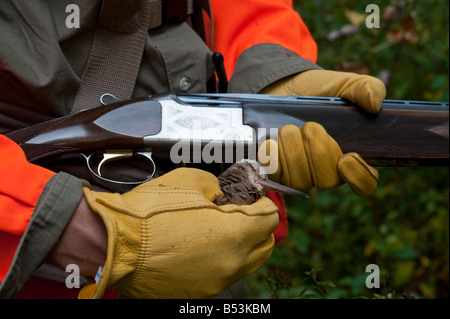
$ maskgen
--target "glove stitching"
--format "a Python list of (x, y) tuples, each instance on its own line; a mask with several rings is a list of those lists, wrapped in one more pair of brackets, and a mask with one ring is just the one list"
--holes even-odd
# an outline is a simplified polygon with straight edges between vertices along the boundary
[[(143, 209), (134, 209), (131, 211), (128, 207), (120, 205), (112, 205), (99, 197), (96, 202), (111, 209), (117, 210), (118, 212), (140, 219), (147, 219), (155, 215), (162, 213), (179, 211), (180, 210), (188, 210), (211, 209), (219, 212), (228, 214), (233, 213), (240, 213), (250, 217), (268, 215), (279, 212), (276, 206), (267, 212), (266, 210), (273, 206), (272, 203), (264, 205), (265, 206), (259, 205), (257, 207), (253, 207), (246, 205), (247, 210), (245, 210), (236, 205), (225, 205), (231, 209), (225, 209), (210, 202), (201, 203), (197, 200), (185, 201), (178, 204), (168, 203), (170, 204), (158, 204), (154, 206)], [(144, 214), (144, 216), (137, 215), (139, 214)], [(266, 211), (261, 213), (261, 210)], [(187, 207), (189, 205), (193, 206)]]
[[(141, 219), (145, 219), (153, 215), (169, 211), (174, 211), (182, 209), (189, 209), (210, 208), (214, 208), (217, 206), (209, 201), (209, 204), (200, 203), (198, 200), (184, 201), (183, 203), (175, 204), (171, 203), (167, 204), (156, 204), (151, 207), (149, 207), (142, 209), (133, 208), (133, 209), (125, 205), (120, 205), (116, 204), (112, 205), (108, 202), (103, 200), (104, 199), (99, 198), (98, 203), (111, 209), (117, 210), (118, 212), (135, 217)], [(197, 204), (197, 206), (185, 207), (190, 204)], [(146, 215), (142, 216), (137, 215), (137, 213), (146, 213)]]
[(143, 270), (145, 271), (145, 265), (147, 262), (147, 256), (146, 252), (150, 251), (149, 250), (150, 244), (149, 238), (150, 240), (150, 235), (148, 231), (145, 231), (149, 229), (148, 223), (149, 225), (149, 219), (147, 219), (142, 223), (140, 225), (140, 236), (141, 240), (139, 252), (138, 263), (135, 271), (133, 275), (132, 281), (136, 278), (138, 279), (138, 283), (140, 282), (139, 277), (140, 271)]
[(227, 214), (236, 213), (240, 213), (245, 215), (249, 217), (269, 215), (279, 212), (277, 207), (273, 208), (269, 211), (263, 212), (259, 212), (262, 208), (262, 210), (266, 210), (269, 209), (271, 205), (266, 205), (263, 207), (254, 208), (248, 209), (251, 211), (249, 212), (247, 211), (242, 209), (237, 206), (232, 204), (231, 206), (235, 206), (233, 210), (229, 211), (222, 209), (219, 207), (216, 209), (224, 213), (229, 213)]
[(358, 156), (352, 155), (357, 153), (348, 153), (347, 156), (341, 158), (340, 161), (344, 162), (347, 158), (354, 159), (373, 177), (377, 182), (378, 180), (378, 178), (373, 172), (368, 164)]
[(204, 193), (198, 189), (194, 188), (186, 187), (176, 187), (156, 186), (144, 186), (146, 187), (141, 187), (133, 189), (133, 193), (139, 193), (141, 194), (150, 192), (159, 193), (167, 193), (184, 192), (184, 194), (194, 193), (197, 194), (203, 194), (204, 196)]

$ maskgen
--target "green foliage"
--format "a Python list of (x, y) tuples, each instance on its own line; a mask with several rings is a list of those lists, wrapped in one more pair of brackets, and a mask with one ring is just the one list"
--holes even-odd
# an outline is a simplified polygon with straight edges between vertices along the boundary
[[(419, 167), (414, 168), (380, 168), (379, 186), (373, 194), (364, 198), (354, 195), (347, 185), (328, 191), (311, 190), (311, 200), (286, 197), (289, 221), (289, 236), (285, 241), (276, 245), (271, 260), (248, 279), (254, 296), (262, 298), (448, 298), (449, 284), (449, 169), (445, 167)], [(365, 15), (366, 3), (348, 0), (334, 1), (294, 1), (296, 7), (309, 27), (319, 46), (319, 64), (327, 69), (345, 69), (344, 65), (352, 65), (357, 70), (377, 76), (391, 74), (386, 82), (389, 86), (388, 98), (448, 101), (448, 58), (449, 38), (448, 1), (377, 1), (382, 15), (388, 6), (399, 10), (401, 17), (394, 21), (381, 21), (380, 29), (367, 29), (362, 21), (357, 33), (343, 36), (330, 42), (327, 38), (332, 30), (339, 30), (342, 26), (358, 19), (358, 14)], [(365, 283), (368, 275), (365, 271), (367, 264), (377, 264), (380, 269), (380, 288), (367, 289)], [(412, 33), (410, 40), (393, 41), (403, 27), (403, 31)]]
[[(317, 42), (319, 51), (318, 64), (327, 69), (347, 70), (370, 74), (382, 78), (388, 85), (388, 98), (399, 99), (449, 101), (448, 89), (449, 85), (448, 73), (449, 67), (449, 2), (445, 0), (422, 1), (406, 0), (359, 1), (353, 0), (310, 1), (298, 0), (293, 2)], [(365, 18), (369, 13), (364, 12), (368, 3), (375, 3), (379, 6), (381, 19), (379, 28), (368, 29), (365, 25)], [(358, 30), (356, 34), (352, 32), (352, 28), (342, 29), (343, 26), (352, 24), (350, 20), (358, 24)], [(333, 41), (329, 41), (331, 33), (338, 30), (342, 31), (342, 36)], [(358, 21), (358, 14), (363, 18)]]
[[(425, 298), (448, 297), (449, 243), (449, 205), (448, 168), (440, 167), (428, 168), (380, 168), (380, 186), (374, 194), (364, 198), (354, 195), (348, 186), (343, 186), (338, 189), (329, 191), (311, 191), (311, 200), (300, 200), (296, 198), (286, 197), (289, 215), (290, 231), (288, 238), (276, 246), (271, 259), (268, 264), (249, 279), (254, 293), (263, 298), (378, 298), (382, 297), (391, 298), (418, 297)], [(377, 264), (380, 269), (380, 289), (367, 289), (364, 283), (368, 275), (365, 271), (367, 264)]]

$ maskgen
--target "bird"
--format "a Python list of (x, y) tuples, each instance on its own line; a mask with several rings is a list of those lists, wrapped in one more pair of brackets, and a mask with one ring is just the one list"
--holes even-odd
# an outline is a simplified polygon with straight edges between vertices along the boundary
[(268, 191), (275, 191), (304, 198), (310, 198), (307, 194), (272, 181), (268, 179), (263, 166), (255, 160), (244, 159), (233, 164), (224, 171), (218, 176), (219, 185), (224, 195), (216, 198), (215, 203), (218, 205), (234, 204), (239, 205), (249, 205), (255, 202)]

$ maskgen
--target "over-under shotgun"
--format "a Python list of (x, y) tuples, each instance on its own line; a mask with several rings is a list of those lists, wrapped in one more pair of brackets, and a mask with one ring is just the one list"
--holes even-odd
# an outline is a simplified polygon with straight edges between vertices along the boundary
[[(42, 163), (62, 154), (77, 152), (85, 154), (86, 159), (93, 151), (116, 150), (110, 158), (132, 156), (126, 154), (138, 154), (146, 156), (151, 153), (154, 158), (166, 158), (199, 161), (199, 156), (194, 152), (209, 146), (208, 152), (203, 152), (200, 160), (205, 160), (205, 154), (209, 155), (206, 162), (219, 157), (211, 155), (211, 150), (218, 145), (244, 146), (247, 153), (262, 138), (268, 137), (277, 138), (271, 134), (284, 125), (291, 124), (301, 127), (305, 122), (312, 121), (319, 122), (338, 143), (344, 152), (356, 152), (374, 166), (449, 165), (449, 103), (394, 100), (385, 100), (378, 115), (370, 114), (347, 101), (339, 98), (277, 96), (253, 94), (191, 94), (187, 95), (168, 95), (116, 102), (46, 122), (6, 134), (23, 148), (30, 162)], [(187, 143), (194, 147), (188, 157), (180, 154)]]

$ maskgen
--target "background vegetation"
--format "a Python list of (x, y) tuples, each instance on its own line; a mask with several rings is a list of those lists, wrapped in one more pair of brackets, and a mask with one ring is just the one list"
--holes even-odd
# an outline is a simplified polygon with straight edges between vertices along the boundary
[[(312, 199), (307, 201), (295, 198), (286, 197), (290, 227), (288, 238), (276, 246), (272, 257), (268, 264), (248, 278), (253, 296), (261, 298), (449, 298), (449, 169), (445, 167), (420, 167), (416, 168), (380, 168), (379, 187), (373, 195), (365, 198), (356, 197), (346, 185), (331, 191), (311, 191)], [(370, 74), (378, 77), (386, 83), (388, 89), (387, 98), (436, 101), (448, 101), (449, 97), (449, 3), (445, 0), (423, 1), (377, 1), (382, 18), (379, 29), (370, 29), (365, 26), (365, 9), (368, 2), (349, 0), (319, 1), (299, 0), (293, 2), (318, 43), (319, 49), (319, 63), (323, 68)], [(365, 270), (368, 264), (377, 264), (381, 272), (379, 289), (368, 289), (365, 285), (367, 274)]]

